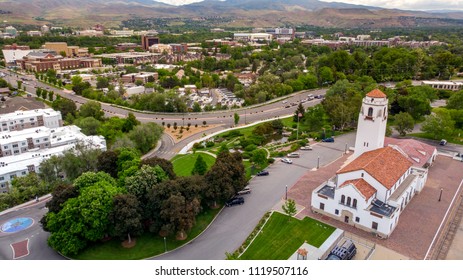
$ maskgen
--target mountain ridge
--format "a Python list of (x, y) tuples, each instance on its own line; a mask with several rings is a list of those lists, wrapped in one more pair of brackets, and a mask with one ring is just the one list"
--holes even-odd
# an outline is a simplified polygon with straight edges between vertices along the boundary
[(87, 28), (97, 23), (110, 27), (118, 27), (121, 21), (136, 18), (175, 18), (226, 17), (235, 19), (231, 26), (253, 26), (265, 24), (269, 26), (278, 26), (282, 24), (295, 25), (308, 25), (345, 28), (364, 27), (378, 28), (390, 27), (439, 26), (455, 25), (463, 26), (463, 12), (450, 11), (434, 12), (399, 10), (349, 4), (337, 2), (324, 2), (316, 0), (205, 0), (200, 2), (177, 6), (150, 0), (81, 0), (77, 2), (69, 0), (0, 0), (2, 13), (0, 19), (5, 24), (29, 24), (42, 25), (46, 23), (57, 25), (63, 25)]

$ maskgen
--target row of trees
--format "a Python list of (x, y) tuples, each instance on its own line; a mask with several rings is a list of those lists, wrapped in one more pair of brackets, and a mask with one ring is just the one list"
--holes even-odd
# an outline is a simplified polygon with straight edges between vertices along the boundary
[(148, 232), (165, 236), (175, 234), (178, 239), (185, 239), (189, 230), (194, 226), (197, 215), (205, 208), (216, 207), (218, 202), (229, 198), (238, 191), (244, 188), (246, 181), (241, 155), (237, 153), (232, 154), (222, 148), (214, 165), (204, 176), (196, 175), (189, 177), (176, 177), (170, 162), (157, 158), (141, 159), (135, 151), (127, 149), (103, 152), (98, 156), (96, 167), (72, 180), (72, 184), (68, 183), (72, 177), (65, 177), (54, 191), (52, 200), (46, 204), (50, 211), (41, 221), (45, 229), (51, 233), (48, 242), (54, 249), (66, 255), (74, 255), (93, 243), (108, 237), (113, 237), (131, 241), (133, 237)]

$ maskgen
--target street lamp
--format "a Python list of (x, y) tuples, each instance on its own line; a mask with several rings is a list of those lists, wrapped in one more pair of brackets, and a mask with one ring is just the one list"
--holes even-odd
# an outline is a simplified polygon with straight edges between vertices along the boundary
[(288, 187), (286, 184), (285, 193), (285, 200), (287, 200), (287, 191)]
[(320, 160), (320, 156), (318, 156), (317, 165), (317, 169), (319, 169)]
[(443, 188), (441, 188), (440, 191), (440, 193), (438, 201), (441, 201), (442, 194), (443, 192)]
[(164, 238), (165, 252), (167, 252), (166, 238), (165, 236)]

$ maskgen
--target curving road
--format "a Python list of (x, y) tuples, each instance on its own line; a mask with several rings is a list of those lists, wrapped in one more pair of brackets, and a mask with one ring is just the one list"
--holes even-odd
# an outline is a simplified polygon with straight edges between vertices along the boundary
[[(111, 116), (126, 117), (131, 111), (140, 122), (154, 122), (158, 124), (177, 122), (178, 125), (185, 125), (188, 123), (202, 125), (204, 120), (209, 124), (220, 125), (221, 129), (230, 127), (234, 125), (234, 113), (236, 112), (240, 117), (238, 125), (289, 115), (294, 113), (296, 106), (287, 106), (292, 103), (295, 104), (306, 98), (309, 93), (315, 95), (325, 95), (326, 89), (309, 90), (305, 90), (262, 104), (233, 110), (193, 113), (153, 113), (137, 112), (115, 106), (111, 104), (100, 102), (106, 116), (111, 117)], [(75, 102), (78, 107), (90, 100), (74, 94), (67, 93), (66, 91), (52, 87), (34, 79), (34, 81), (26, 81), (26, 91), (31, 94), (35, 95), (36, 87), (51, 89), (58, 94)], [(167, 137), (162, 137), (162, 147), (156, 152), (150, 154), (166, 158), (171, 158), (176, 150), (177, 152), (187, 144), (199, 136), (193, 135), (176, 144)], [(0, 69), (0, 71), (6, 74), (5, 78), (11, 85), (16, 85), (17, 80), (25, 76), (11, 73), (6, 69)], [(306, 108), (321, 103), (321, 99), (315, 99), (302, 104)], [(218, 130), (218, 127), (205, 131), (200, 132), (208, 134)]]
[[(159, 257), (159, 259), (224, 259), (226, 252), (230, 252), (237, 248), (254, 227), (263, 214), (271, 208), (282, 196), (284, 192), (283, 185), (290, 186), (309, 169), (316, 165), (315, 160), (317, 153), (314, 152), (295, 160), (295, 164), (288, 166), (280, 162), (273, 165), (269, 168), (272, 176), (253, 179), (250, 184), (253, 189), (253, 194), (247, 197), (247, 202), (243, 207), (225, 208), (208, 230), (197, 239), (180, 249)], [(159, 146), (144, 157), (155, 156), (170, 159), (187, 144), (196, 139), (201, 138), (203, 133), (208, 134), (228, 128), (234, 125), (234, 112), (238, 113), (240, 117), (239, 125), (293, 114), (297, 106), (287, 106), (287, 104), (296, 103), (306, 98), (309, 91), (301, 91), (275, 101), (247, 108), (233, 110), (203, 113), (170, 114), (133, 112), (140, 122), (171, 123), (175, 122), (179, 124), (188, 123), (202, 125), (204, 120), (209, 124), (220, 124), (208, 130), (188, 137), (175, 144), (168, 134), (163, 134)], [(22, 231), (15, 233), (0, 233), (0, 259), (13, 259), (13, 252), (11, 244), (28, 240), (27, 245), (21, 244), (31, 253), (20, 258), (25, 259), (39, 259), (50, 260), (64, 258), (48, 247), (46, 242), (48, 234), (37, 224), (41, 217), (47, 212), (42, 201), (7, 213), (0, 213), (0, 225), (11, 219), (19, 217), (30, 217), (34, 219), (34, 225)], [(108, 104), (100, 102), (106, 116), (114, 116), (125, 117), (131, 111)], [(55, 93), (74, 101), (78, 107), (89, 100), (53, 87)], [(35, 87), (52, 88), (38, 81), (27, 81), (26, 91), (35, 95)], [(323, 156), (321, 164), (328, 162), (342, 152), (344, 145), (344, 141), (339, 150), (326, 150), (331, 155)], [(13, 86), (21, 76), (11, 75), (4, 69), (0, 70), (8, 75), (4, 78)], [(320, 103), (321, 98), (303, 103), (305, 108)], [(315, 95), (324, 95), (327, 89), (320, 89), (309, 92)], [(238, 231), (236, 224), (240, 225)]]

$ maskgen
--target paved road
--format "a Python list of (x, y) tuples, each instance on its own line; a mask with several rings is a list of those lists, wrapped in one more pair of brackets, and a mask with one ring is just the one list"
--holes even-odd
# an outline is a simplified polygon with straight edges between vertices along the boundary
[(12, 219), (21, 217), (28, 218), (32, 218), (34, 222), (32, 226), (24, 230), (14, 233), (6, 233), (0, 230), (0, 260), (9, 260), (13, 259), (13, 252), (11, 244), (23, 241), (28, 239), (28, 245), (24, 249), (28, 249), (29, 254), (18, 259), (33, 260), (54, 260), (65, 259), (47, 245), (47, 239), (50, 233), (43, 231), (39, 223), (40, 220), (47, 211), (44, 207), (46, 201), (42, 201), (38, 203), (34, 203), (30, 206), (12, 211), (8, 213), (0, 215), (0, 228), (6, 222)]
[[(230, 127), (234, 125), (234, 113), (236, 112), (241, 117), (238, 125), (248, 123), (289, 115), (294, 113), (296, 106), (289, 106), (287, 104), (296, 103), (306, 98), (308, 94), (323, 95), (326, 93), (326, 89), (317, 89), (319, 90), (297, 92), (285, 97), (280, 98), (274, 101), (263, 104), (240, 109), (197, 113), (172, 114), (160, 113), (147, 113), (133, 112), (137, 119), (142, 122), (154, 122), (158, 124), (169, 123), (187, 124), (188, 123), (202, 125), (204, 120), (209, 124), (219, 124), (222, 129)], [(51, 90), (58, 94), (75, 102), (78, 108), (89, 100), (81, 96), (68, 93), (61, 89), (55, 88), (34, 79), (34, 81), (27, 81), (26, 91), (35, 95), (36, 87), (39, 87)], [(186, 144), (187, 139), (189, 143), (193, 138), (187, 138), (176, 144), (165, 137), (161, 139), (163, 148), (158, 151), (150, 154), (168, 159), (174, 156), (176, 151), (180, 151)], [(111, 104), (100, 102), (102, 109), (107, 117), (117, 116), (120, 117), (126, 117), (131, 110), (115, 107)], [(5, 78), (11, 85), (16, 85), (16, 81), (24, 76), (11, 73), (6, 69), (0, 69), (0, 72), (7, 74)], [(315, 99), (302, 104), (306, 108), (321, 103), (321, 99)], [(212, 128), (211, 130), (200, 132), (208, 134), (217, 130), (217, 128)], [(284, 99), (287, 103), (282, 103)]]
[(190, 259), (195, 260), (218, 260), (225, 259), (225, 252), (234, 252), (245, 240), (255, 227), (264, 214), (275, 206), (279, 201), (285, 197), (286, 188), (290, 189), (307, 171), (317, 167), (318, 161), (318, 157), (320, 157), (320, 166), (327, 164), (338, 158), (345, 152), (346, 143), (349, 148), (355, 144), (355, 133), (348, 134), (336, 137), (336, 143), (318, 143), (313, 146), (313, 151), (301, 151), (301, 157), (293, 160), (293, 164), (286, 164), (278, 160), (267, 169), (271, 175), (268, 176), (256, 177), (251, 180), (249, 184), (252, 190), (252, 194), (244, 195), (245, 200), (245, 204), (238, 206), (234, 206), (229, 208), (225, 207), (221, 213), (205, 232), (188, 245), (153, 259), (172, 260)]

